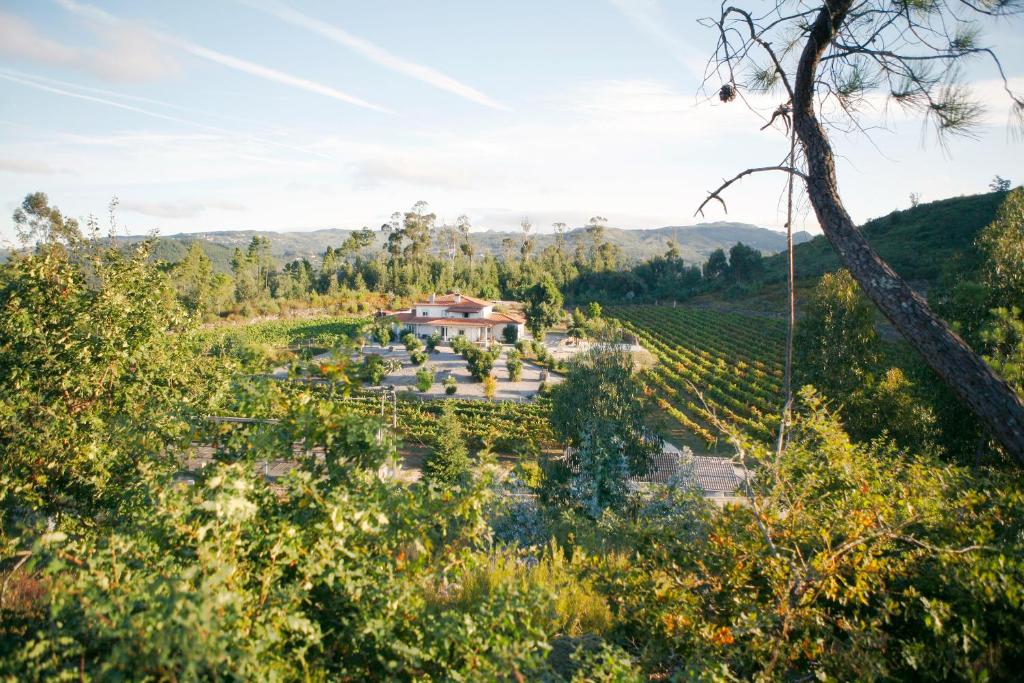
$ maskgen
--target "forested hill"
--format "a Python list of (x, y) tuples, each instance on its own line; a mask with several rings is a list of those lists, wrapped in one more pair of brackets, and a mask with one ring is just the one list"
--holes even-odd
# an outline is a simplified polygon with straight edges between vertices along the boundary
[[(728, 249), (737, 242), (742, 242), (767, 254), (776, 253), (785, 247), (785, 236), (780, 232), (747, 224), (728, 222), (714, 222), (688, 226), (670, 226), (653, 229), (624, 229), (605, 227), (603, 239), (618, 246), (627, 261), (636, 262), (664, 253), (670, 240), (676, 241), (682, 258), (689, 263), (698, 264), (704, 262), (712, 251), (718, 248)], [(303, 257), (316, 264), (328, 246), (339, 247), (352, 231), (341, 229), (325, 229), (305, 232), (279, 232), (247, 230), (168, 235), (159, 238), (155, 258), (169, 262), (182, 260), (190, 243), (198, 239), (218, 272), (229, 272), (231, 256), (236, 247), (244, 249), (255, 235), (269, 238), (272, 255), (282, 263)], [(471, 232), (471, 239), (478, 254), (489, 253), (501, 255), (503, 241), (510, 238), (514, 243), (516, 257), (522, 240), (521, 232), (488, 231)], [(578, 243), (589, 244), (591, 238), (583, 227), (566, 232), (566, 237), (570, 250)], [(537, 253), (555, 242), (555, 235), (550, 233), (531, 234)], [(376, 230), (376, 242), (368, 250), (382, 249), (385, 234)], [(806, 241), (811, 236), (802, 232), (797, 235), (797, 241)], [(138, 236), (123, 239), (132, 243), (145, 238)]]
[[(892, 212), (886, 216), (868, 221), (860, 228), (874, 248), (905, 279), (932, 283), (938, 280), (946, 269), (954, 267), (970, 267), (976, 235), (993, 220), (999, 207), (1006, 196), (1007, 192), (992, 192), (984, 194), (956, 197), (927, 203), (905, 210)], [(814, 278), (840, 268), (838, 257), (825, 237), (820, 235), (794, 249), (794, 261), (798, 279)], [(765, 279), (770, 282), (784, 280), (785, 256), (778, 254), (765, 260)]]

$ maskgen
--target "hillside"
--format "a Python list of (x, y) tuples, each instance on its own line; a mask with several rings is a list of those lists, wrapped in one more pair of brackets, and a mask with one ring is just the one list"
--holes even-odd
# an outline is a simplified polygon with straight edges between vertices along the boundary
[[(606, 228), (604, 238), (620, 248), (627, 261), (636, 262), (664, 253), (670, 240), (676, 241), (683, 260), (692, 263), (701, 263), (717, 248), (729, 249), (735, 243), (740, 241), (768, 254), (776, 253), (785, 247), (785, 236), (780, 232), (747, 224), (727, 222), (716, 222), (687, 226), (669, 226), (651, 229), (634, 229)], [(248, 230), (177, 234), (160, 237), (155, 253), (157, 259), (172, 262), (180, 260), (191, 242), (199, 239), (218, 272), (229, 272), (232, 253), (236, 247), (244, 249), (255, 235), (270, 239), (272, 255), (282, 263), (304, 257), (316, 263), (328, 246), (338, 247), (351, 232), (343, 229), (324, 229), (306, 232), (283, 232)], [(478, 254), (501, 254), (503, 240), (512, 239), (517, 249), (522, 239), (521, 232), (489, 231), (471, 232), (471, 239)], [(590, 238), (584, 227), (568, 231), (566, 238), (570, 251), (578, 244), (589, 244)], [(553, 233), (534, 234), (535, 253), (556, 242)], [(381, 249), (385, 234), (378, 232), (376, 242), (368, 251)], [(122, 237), (126, 244), (142, 240), (143, 236)], [(800, 232), (795, 239), (799, 242), (809, 240), (810, 234)]]
[[(886, 216), (868, 221), (861, 228), (866, 237), (883, 258), (905, 279), (931, 284), (939, 279), (946, 268), (961, 259), (970, 257), (977, 234), (993, 220), (1006, 192), (994, 192), (983, 194), (950, 198), (891, 213)], [(839, 259), (823, 234), (794, 248), (794, 262), (798, 279), (816, 278), (840, 267)], [(785, 256), (778, 254), (765, 260), (766, 283), (783, 282), (785, 275)]]

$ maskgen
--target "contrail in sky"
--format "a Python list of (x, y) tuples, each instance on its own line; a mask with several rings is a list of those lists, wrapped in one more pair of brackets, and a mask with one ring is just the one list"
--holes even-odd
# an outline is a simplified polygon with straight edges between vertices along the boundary
[[(257, 77), (311, 92), (382, 113), (393, 114), (393, 111), (337, 89), (310, 79), (300, 77), (208, 48), (174, 36), (154, 31), (150, 31), (154, 36), (167, 43), (196, 56)], [(72, 13), (109, 23), (119, 23), (121, 19), (95, 6), (77, 3), (72, 0), (55, 0), (59, 5)]]

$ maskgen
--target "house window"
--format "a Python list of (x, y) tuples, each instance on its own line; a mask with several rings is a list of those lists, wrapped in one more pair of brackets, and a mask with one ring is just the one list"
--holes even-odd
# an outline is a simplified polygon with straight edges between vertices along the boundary
[(470, 314), (468, 313), (463, 313), (463, 318), (469, 318), (470, 316)]

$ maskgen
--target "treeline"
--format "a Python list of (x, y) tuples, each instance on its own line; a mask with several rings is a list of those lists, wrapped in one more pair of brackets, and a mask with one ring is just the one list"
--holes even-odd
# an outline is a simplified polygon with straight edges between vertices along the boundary
[(389, 298), (406, 298), (433, 291), (460, 291), (491, 299), (522, 300), (530, 287), (549, 280), (569, 303), (678, 300), (725, 282), (745, 282), (759, 277), (763, 269), (761, 252), (739, 242), (727, 252), (718, 248), (703, 268), (683, 261), (677, 246), (671, 242), (666, 253), (630, 266), (618, 246), (606, 239), (604, 217), (592, 217), (585, 231), (589, 239), (571, 247), (565, 237), (565, 224), (555, 224), (556, 240), (537, 254), (530, 222), (523, 221), (521, 241), (504, 238), (500, 255), (478, 255), (470, 237), (471, 222), (463, 215), (452, 225), (441, 225), (422, 201), (408, 212), (395, 214), (380, 230), (387, 234), (382, 248), (373, 252), (374, 232), (367, 228), (352, 233), (340, 246), (327, 248), (317, 266), (304, 257), (279, 266), (271, 254), (269, 239), (255, 235), (246, 249), (236, 249), (231, 260), (231, 275), (218, 272), (198, 241), (191, 244), (183, 260), (165, 265), (181, 302), (190, 310), (205, 316), (275, 312), (283, 304), (331, 302), (373, 292)]

